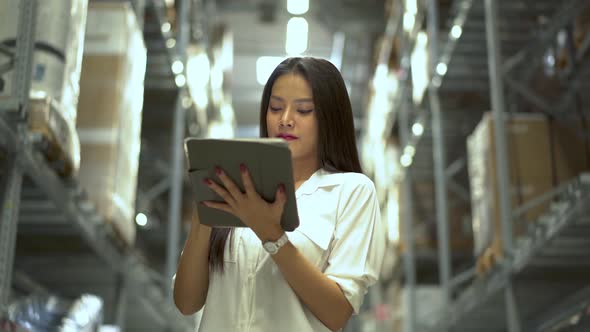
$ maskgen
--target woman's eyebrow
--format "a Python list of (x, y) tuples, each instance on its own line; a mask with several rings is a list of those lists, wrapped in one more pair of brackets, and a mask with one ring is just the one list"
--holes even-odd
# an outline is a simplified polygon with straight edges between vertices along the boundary
[[(311, 98), (298, 98), (300, 99), (295, 99), (294, 102), (298, 103), (309, 102), (313, 102), (313, 99)], [(271, 96), (271, 99), (275, 99), (279, 101), (284, 101), (284, 99), (278, 96), (273, 96), (275, 95)]]

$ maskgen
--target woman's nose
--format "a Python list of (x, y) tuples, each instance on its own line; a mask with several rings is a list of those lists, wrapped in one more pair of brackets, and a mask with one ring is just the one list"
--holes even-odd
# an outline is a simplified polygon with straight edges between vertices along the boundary
[(283, 114), (281, 116), (279, 124), (282, 127), (292, 127), (293, 125), (292, 111), (291, 110), (287, 108)]

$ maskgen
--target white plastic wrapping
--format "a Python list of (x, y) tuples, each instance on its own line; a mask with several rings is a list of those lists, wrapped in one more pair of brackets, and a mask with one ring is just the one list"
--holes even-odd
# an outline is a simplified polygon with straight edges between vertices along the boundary
[[(75, 125), (82, 51), (84, 44), (84, 33), (88, 0), (54, 0), (50, 1), (39, 1), (37, 5), (37, 14), (35, 36), (35, 47), (32, 70), (31, 95), (39, 98), (49, 97), (61, 104), (60, 111), (68, 123), (69, 122)], [(8, 0), (0, 0), (0, 43), (12, 47), (16, 44), (20, 1)], [(0, 96), (6, 96), (13, 86), (12, 75), (15, 71), (10, 71), (1, 77), (5, 80), (5, 89), (0, 92)], [(5, 63), (9, 59), (4, 55), (0, 55), (0, 64)]]
[(102, 3), (91, 3), (89, 8), (81, 83), (81, 90), (77, 125), (81, 143), (81, 159), (80, 180), (101, 213), (108, 221), (113, 223), (116, 231), (128, 245), (133, 244), (135, 237), (135, 224), (134, 219), (138, 164), (139, 163), (141, 119), (143, 104), (143, 93), (147, 54), (142, 35), (131, 7), (124, 3)]

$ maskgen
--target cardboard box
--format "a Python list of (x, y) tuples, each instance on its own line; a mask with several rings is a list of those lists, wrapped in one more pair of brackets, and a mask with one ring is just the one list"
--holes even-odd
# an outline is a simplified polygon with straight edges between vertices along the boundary
[[(533, 199), (549, 191), (558, 185), (571, 179), (590, 167), (590, 153), (587, 153), (587, 143), (573, 133), (572, 129), (549, 120), (545, 116), (536, 114), (518, 114), (510, 116), (506, 124), (507, 144), (507, 151), (509, 163), (510, 197), (512, 211)], [(474, 132), (468, 139), (468, 167), (470, 179), (474, 238), (474, 254), (480, 258), (487, 250), (486, 256), (493, 256), (497, 260), (503, 257), (502, 231), (500, 217), (499, 187), (496, 169), (496, 151), (494, 121), (491, 113), (486, 113)], [(545, 202), (525, 212), (518, 221), (533, 222), (545, 212), (550, 202)], [(519, 222), (514, 224), (513, 230), (516, 237), (526, 229), (526, 223)]]
[(80, 180), (101, 215), (114, 225), (115, 230), (128, 245), (133, 245), (135, 238), (135, 203), (140, 146), (141, 117), (143, 104), (143, 88), (146, 66), (146, 48), (143, 41), (143, 37), (130, 6), (125, 3), (101, 3), (90, 4), (83, 64), (77, 126), (81, 144), (81, 157)]
[(33, 99), (29, 101), (28, 119), (29, 133), (43, 141), (42, 147), (42, 152), (51, 164), (55, 166), (59, 166), (57, 170), (60, 175), (66, 177), (73, 177), (77, 174), (80, 164), (80, 144), (78, 135), (74, 123), (63, 116), (63, 112), (59, 112), (64, 106), (60, 107), (55, 101), (50, 98), (44, 98), (42, 99)]

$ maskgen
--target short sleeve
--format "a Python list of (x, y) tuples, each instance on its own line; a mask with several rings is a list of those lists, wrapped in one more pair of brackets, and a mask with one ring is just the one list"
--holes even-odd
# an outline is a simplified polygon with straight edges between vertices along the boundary
[(354, 310), (354, 314), (358, 314), (368, 288), (377, 281), (385, 251), (386, 234), (381, 219), (378, 200), (376, 194), (375, 188), (371, 180), (364, 176), (352, 185), (345, 185), (340, 198), (334, 238), (328, 260), (327, 267), (324, 272), (327, 277), (338, 283)]

